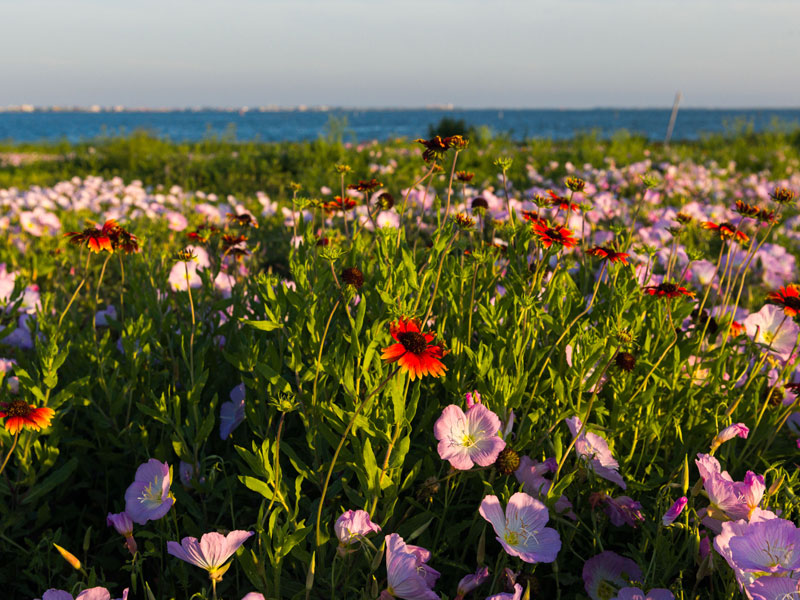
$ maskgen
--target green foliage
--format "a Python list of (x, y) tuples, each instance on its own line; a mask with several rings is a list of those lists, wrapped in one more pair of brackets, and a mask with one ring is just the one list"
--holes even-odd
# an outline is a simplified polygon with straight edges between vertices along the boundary
[[(691, 323), (691, 301), (644, 296), (633, 265), (607, 263), (599, 278), (596, 259), (576, 251), (543, 248), (527, 222), (498, 223), (483, 214), (474, 228), (460, 229), (429, 207), (470, 200), (461, 186), (448, 190), (448, 172), (432, 175), (423, 224), (420, 204), (405, 207), (401, 191), (428, 171), (415, 145), (402, 140), (358, 151), (342, 145), (344, 124), (332, 122), (328, 138), (302, 144), (266, 144), (214, 137), (195, 144), (173, 144), (142, 133), (77, 145), (35, 146), (60, 159), (0, 168), (2, 185), (50, 184), (79, 174), (136, 178), (166, 194), (172, 185), (215, 193), (257, 215), (258, 229), (222, 221), (207, 246), (210, 264), (191, 293), (167, 282), (176, 252), (187, 245), (185, 234), (169, 230), (164, 220), (140, 214), (124, 223), (143, 243), (139, 255), (91, 255), (57, 238), (14, 232), (14, 243), (0, 249), (0, 261), (20, 274), (4, 315), (18, 315), (25, 286), (35, 283), (42, 295), (31, 350), (11, 350), (21, 398), (57, 411), (46, 432), (24, 431), (0, 482), (0, 544), (7, 544), (0, 575), (13, 574), (14, 597), (40, 597), (44, 589), (108, 585), (116, 597), (129, 585), (135, 598), (211, 597), (206, 574), (166, 554), (166, 541), (242, 528), (254, 531), (217, 588), (220, 597), (237, 598), (254, 589), (271, 598), (375, 598), (386, 582), (381, 534), (339, 553), (332, 524), (346, 509), (367, 509), (384, 534), (395, 533), (434, 552), (430, 565), (443, 573), (436, 589), (453, 598), (458, 579), (486, 563), (494, 576), (479, 594), (500, 592), (499, 576), (504, 564), (535, 578), (539, 597), (583, 597), (583, 561), (608, 548), (635, 559), (645, 572), (644, 587), (669, 587), (684, 598), (727, 597), (736, 584), (720, 560), (709, 577), (714, 591), (695, 589), (702, 495), (691, 496), (686, 518), (667, 530), (659, 517), (698, 478), (691, 462), (723, 427), (737, 420), (752, 424), (750, 438), (722, 445), (716, 456), (737, 480), (750, 468), (766, 475), (770, 508), (797, 519), (795, 444), (785, 430), (785, 411), (771, 405), (769, 375), (751, 364), (780, 366), (763, 346), (705, 337)], [(474, 189), (498, 188), (500, 170), (517, 200), (532, 185), (558, 187), (571, 165), (647, 162), (648, 176), (615, 181), (614, 197), (631, 201), (626, 210), (590, 225), (615, 233), (618, 240), (635, 239), (634, 209), (663, 188), (668, 165), (713, 155), (718, 164), (739, 163), (726, 180), (732, 192), (757, 170), (782, 178), (798, 169), (798, 134), (774, 131), (739, 141), (720, 136), (664, 149), (626, 135), (605, 142), (586, 134), (568, 142), (487, 140), (460, 153), (457, 168), (475, 171)], [(486, 493), (507, 500), (521, 485), (489, 467), (457, 473), (438, 457), (432, 428), (444, 409), (474, 389), (505, 424), (517, 419), (505, 438), (509, 446), (539, 462), (553, 456), (562, 468), (544, 499), (563, 541), (557, 564), (530, 565), (506, 556), (477, 510)], [(351, 218), (348, 236), (341, 217), (308, 202), (309, 218), (286, 225), (281, 210), (265, 215), (254, 193), (262, 190), (289, 212), (301, 193), (313, 197), (323, 184), (339, 191), (341, 162), (353, 166), (344, 183), (378, 177), (398, 200), (394, 207), (403, 228), (374, 231)], [(152, 457), (173, 466), (175, 505), (167, 517), (133, 529), (141, 551), (132, 561), (119, 536), (105, 524), (105, 514), (124, 510), (124, 494), (138, 466)], [(564, 419), (577, 415), (608, 441), (633, 498), (641, 502), (645, 519), (636, 529), (615, 527), (593, 502), (599, 495), (622, 493), (576, 458)], [(400, 317), (416, 317), (445, 349), (446, 376), (414, 380), (380, 357), (392, 340), (390, 326)], [(245, 421), (225, 440), (219, 436), (221, 406), (240, 383), (245, 388)], [(694, 225), (680, 232), (680, 243), (690, 255), (714, 261), (722, 244)], [(222, 234), (248, 237), (244, 270), (223, 255)], [(739, 304), (756, 310), (763, 304), (764, 284), (750, 278)], [(99, 213), (59, 211), (65, 231), (79, 230)], [(86, 573), (72, 569), (51, 549), (55, 542), (79, 556)], [(364, 286), (353, 290), (341, 281), (341, 269), (354, 266), (363, 272)], [(194, 205), (214, 201), (198, 198), (185, 209), (192, 232), (207, 222)], [(623, 349), (637, 356), (631, 372), (616, 367), (613, 359)], [(571, 500), (577, 521), (555, 511), (561, 493)], [(118, 314), (95, 327), (95, 311), (113, 304)], [(661, 203), (678, 207), (687, 200), (665, 193)], [(0, 402), (13, 399), (8, 383), (0, 381)], [(3, 458), (14, 437), (0, 429)], [(233, 280), (228, 294), (218, 282)]]

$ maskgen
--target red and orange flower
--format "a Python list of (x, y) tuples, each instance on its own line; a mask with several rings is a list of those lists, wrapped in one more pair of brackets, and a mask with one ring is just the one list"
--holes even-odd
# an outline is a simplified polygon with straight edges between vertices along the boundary
[(82, 232), (68, 232), (63, 235), (69, 238), (70, 243), (77, 245), (85, 245), (92, 253), (99, 253), (103, 251), (107, 251), (113, 254), (112, 237), (118, 226), (116, 220), (111, 219), (106, 221), (102, 228), (92, 227), (85, 228)]
[(534, 224), (538, 223), (539, 224), (547, 225), (547, 221), (539, 216), (536, 211), (531, 211), (522, 209), (522, 218)]
[(791, 284), (785, 287), (781, 286), (778, 292), (772, 292), (767, 295), (767, 303), (778, 305), (783, 307), (784, 313), (787, 317), (795, 317), (800, 315), (800, 287), (796, 284)]
[(343, 198), (340, 196), (335, 196), (333, 200), (328, 201), (322, 204), (322, 207), (327, 213), (332, 214), (338, 212), (348, 211), (356, 206), (356, 201), (348, 197), (349, 198)]
[(573, 233), (565, 227), (556, 225), (551, 225), (546, 222), (539, 221), (533, 223), (532, 228), (539, 240), (545, 248), (549, 248), (554, 244), (560, 245), (566, 248), (572, 248), (576, 246), (578, 242)]
[(738, 242), (746, 243), (749, 241), (749, 237), (735, 226), (728, 222), (724, 222), (718, 225), (710, 221), (702, 222), (702, 227), (705, 229), (717, 231), (721, 239), (731, 239), (735, 238)]
[(24, 428), (32, 429), (37, 431), (44, 427), (48, 427), (54, 414), (54, 410), (47, 407), (37, 407), (34, 405), (30, 405), (22, 399), (17, 399), (8, 403), (0, 402), (0, 418), (6, 418), (5, 427), (8, 432), (13, 435), (17, 434)]
[(366, 193), (370, 193), (382, 187), (383, 187), (383, 183), (374, 178), (369, 180), (359, 180), (358, 184), (353, 184), (347, 185), (348, 189), (355, 190)]
[(621, 262), (626, 265), (628, 264), (628, 260), (629, 254), (616, 251), (612, 248), (596, 246), (586, 251), (591, 255), (600, 257), (613, 263), (617, 262)]
[(390, 326), (390, 332), (395, 343), (382, 350), (381, 358), (390, 363), (397, 362), (399, 366), (404, 372), (408, 372), (411, 380), (428, 375), (439, 377), (445, 373), (446, 368), (440, 359), (444, 357), (447, 352), (442, 345), (433, 343), (435, 338), (435, 334), (421, 332), (419, 322), (414, 319), (401, 318)]
[(693, 298), (695, 294), (686, 288), (670, 282), (664, 282), (656, 286), (647, 286), (643, 288), (643, 292), (652, 296), (663, 297), (670, 299), (682, 296)]
[(557, 208), (559, 210), (577, 212), (579, 212), (580, 208), (577, 204), (569, 202), (567, 198), (558, 195), (552, 190), (547, 190), (547, 193), (550, 197), (548, 201), (551, 207)]

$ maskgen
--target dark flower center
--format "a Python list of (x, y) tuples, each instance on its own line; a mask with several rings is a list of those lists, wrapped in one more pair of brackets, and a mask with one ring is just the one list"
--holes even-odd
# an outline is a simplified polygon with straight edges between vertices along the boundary
[(671, 283), (662, 283), (657, 288), (659, 292), (666, 294), (672, 294), (676, 292), (678, 288), (675, 284)]
[(783, 302), (786, 307), (799, 311), (800, 311), (800, 298), (795, 296), (787, 296), (783, 298)]
[(421, 333), (417, 332), (406, 332), (398, 334), (399, 340), (406, 350), (414, 354), (421, 354), (427, 347), (427, 341)]
[(6, 412), (8, 417), (21, 417), (26, 418), (33, 412), (28, 403), (21, 399), (16, 399), (9, 403), (5, 412)]
[(618, 367), (623, 370), (628, 372), (632, 371), (635, 366), (636, 361), (635, 357), (631, 354), (627, 352), (619, 352), (615, 358), (615, 362)]
[(359, 268), (355, 267), (351, 267), (343, 270), (341, 273), (342, 278), (345, 283), (351, 285), (357, 289), (362, 287), (364, 281), (363, 274)]
[(545, 233), (545, 235), (555, 241), (563, 242), (565, 238), (558, 230), (548, 228)]
[(488, 202), (482, 197), (477, 197), (472, 200), (472, 204), (471, 205), (473, 209), (480, 208), (487, 209), (488, 207)]
[(509, 475), (517, 470), (520, 464), (520, 459), (518, 453), (510, 447), (505, 447), (500, 453), (495, 463), (497, 470), (504, 475)]

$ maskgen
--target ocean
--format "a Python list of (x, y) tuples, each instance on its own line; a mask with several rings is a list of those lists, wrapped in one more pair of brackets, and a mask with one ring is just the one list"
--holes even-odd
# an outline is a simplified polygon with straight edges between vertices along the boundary
[[(582, 132), (595, 132), (601, 137), (610, 137), (622, 131), (643, 135), (654, 141), (663, 140), (669, 123), (671, 108), (659, 109), (593, 109), (583, 110), (531, 109), (436, 110), (432, 109), (293, 111), (259, 112), (199, 111), (143, 112), (62, 112), (0, 113), (0, 139), (21, 142), (66, 140), (76, 142), (112, 135), (125, 135), (141, 129), (175, 141), (195, 141), (214, 136), (235, 136), (236, 140), (295, 141), (314, 139), (339, 130), (346, 141), (384, 140), (400, 137), (410, 138), (425, 137), (429, 127), (445, 117), (463, 120), (469, 127), (488, 127), (494, 134), (505, 133), (518, 140), (533, 138), (565, 139)], [(731, 132), (746, 125), (758, 132), (776, 125), (800, 127), (800, 109), (685, 109), (679, 110), (672, 140), (694, 140), (706, 134)]]

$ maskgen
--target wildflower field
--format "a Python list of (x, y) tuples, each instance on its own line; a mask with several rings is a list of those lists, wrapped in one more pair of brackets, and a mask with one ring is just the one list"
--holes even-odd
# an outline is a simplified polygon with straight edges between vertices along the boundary
[(665, 147), (631, 137), (517, 144), (500, 138), (449, 136), (352, 146), (335, 139), (296, 144), (260, 144), (218, 140), (179, 145), (140, 134), (76, 145), (0, 146), (0, 597), (18, 599), (310, 599), (409, 600), (509, 598), (617, 599), (784, 598), (800, 594), (800, 543), (797, 457), (800, 452), (800, 291), (797, 260), (800, 255), (800, 132), (719, 137)]

